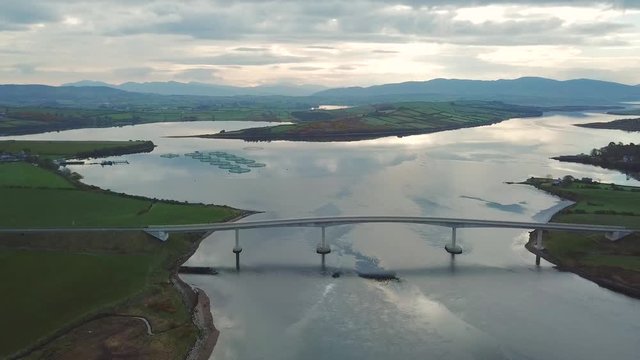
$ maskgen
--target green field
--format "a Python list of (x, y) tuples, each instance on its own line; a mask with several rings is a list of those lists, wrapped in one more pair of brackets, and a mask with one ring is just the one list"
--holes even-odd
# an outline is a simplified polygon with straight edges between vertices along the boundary
[[(211, 205), (175, 203), (111, 193), (100, 190), (90, 190), (73, 187), (65, 178), (47, 170), (24, 163), (15, 163), (11, 164), (0, 164), (0, 174), (4, 175), (0, 181), (0, 196), (3, 204), (0, 208), (0, 228), (19, 227), (23, 228), (42, 227), (115, 227), (121, 226), (138, 227), (151, 225), (201, 223), (222, 221), (236, 216), (240, 213), (232, 208)], [(13, 186), (23, 186), (18, 188)]]
[(141, 151), (140, 149), (154, 144), (146, 141), (73, 141), (19, 140), (2, 140), (0, 143), (0, 152), (14, 153), (24, 152), (30, 154), (36, 154), (41, 157), (50, 158), (69, 158), (76, 157), (80, 154), (98, 153), (103, 152), (110, 155), (113, 153), (128, 153)]
[[(640, 291), (638, 287), (640, 276), (640, 235), (636, 233), (617, 241), (610, 241), (601, 234), (588, 234), (551, 231), (545, 233), (544, 240), (545, 252), (559, 265), (575, 268), (617, 281)], [(607, 184), (586, 183), (579, 181), (554, 186), (551, 179), (531, 178), (526, 183), (558, 196), (575, 201), (575, 204), (553, 216), (552, 222), (596, 224), (623, 226), (634, 229), (640, 229), (640, 188)]]
[(395, 135), (399, 136), (417, 134), (491, 124), (511, 118), (539, 116), (543, 114), (536, 108), (512, 105), (496, 102), (464, 101), (455, 102), (405, 102), (389, 104), (370, 105), (336, 110), (320, 110), (291, 112), (297, 124), (257, 128), (252, 128), (215, 134), (206, 135), (202, 137), (229, 138), (263, 141), (278, 140), (329, 141), (338, 140), (356, 140)]
[(26, 134), (69, 129), (99, 127), (112, 127), (161, 122), (206, 121), (289, 121), (293, 120), (288, 109), (282, 106), (292, 106), (275, 102), (271, 104), (234, 104), (214, 106), (136, 106), (131, 109), (122, 110), (116, 109), (99, 109), (56, 107), (11, 107), (5, 108), (5, 114), (0, 120), (0, 135), (9, 135)]
[[(48, 233), (36, 234), (0, 233), (0, 334), (0, 358), (29, 346), (92, 315), (104, 312), (145, 316), (160, 335), (149, 337), (144, 332), (140, 337), (128, 339), (128, 345), (146, 353), (163, 354), (160, 358), (183, 358), (197, 336), (197, 331), (191, 322), (191, 315), (178, 292), (168, 280), (183, 256), (200, 240), (200, 234), (172, 234), (168, 241), (162, 242), (140, 231), (121, 233)], [(150, 225), (198, 223), (223, 221), (240, 215), (241, 211), (224, 206), (180, 203), (118, 194), (73, 182), (54, 171), (29, 163), (0, 163), (0, 228), (77, 227), (142, 227)], [(87, 344), (87, 339), (78, 340), (78, 334), (72, 332), (49, 344), (40, 352), (32, 354), (32, 358), (49, 357), (52, 351), (62, 354), (71, 348), (79, 349)], [(44, 142), (33, 148), (39, 152), (56, 154), (96, 150), (84, 144)], [(104, 345), (96, 339), (91, 348), (93, 352), (103, 354)], [(91, 143), (99, 147), (106, 143)], [(125, 328), (118, 331), (126, 334)]]
[(0, 339), (0, 357), (16, 351), (38, 339), (53, 332), (68, 322), (122, 300), (146, 286), (152, 270), (157, 267), (158, 259), (152, 255), (79, 254), (47, 251), (0, 250), (0, 257), (0, 303), (0, 318), (2, 318), (3, 335)]
[[(114, 240), (112, 234), (53, 234), (26, 237), (21, 235), (5, 236), (0, 243), (0, 291), (3, 295), (0, 299), (0, 316), (3, 320), (0, 326), (3, 335), (0, 339), (0, 357), (6, 356), (83, 319), (99, 313), (131, 314), (148, 318), (156, 332), (170, 332), (177, 326), (183, 325), (176, 332), (179, 336), (167, 336), (153, 341), (172, 341), (176, 354), (184, 354), (195, 339), (195, 329), (183, 324), (190, 324), (190, 315), (183, 305), (180, 297), (167, 281), (176, 259), (184, 253), (190, 242), (197, 241), (197, 236), (175, 234), (164, 244), (142, 233), (124, 233)], [(25, 241), (30, 250), (20, 250), (20, 241)], [(73, 339), (65, 339), (64, 343), (73, 343)], [(54, 342), (53, 347), (61, 346)]]
[(73, 189), (74, 187), (72, 183), (59, 175), (49, 171), (44, 170), (33, 164), (21, 162), (0, 164), (0, 189), (8, 187), (50, 188), (57, 189)]

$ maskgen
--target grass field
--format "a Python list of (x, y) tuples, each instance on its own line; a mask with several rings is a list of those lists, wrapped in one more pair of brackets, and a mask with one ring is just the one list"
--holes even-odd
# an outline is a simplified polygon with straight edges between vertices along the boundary
[(301, 140), (314, 141), (355, 140), (395, 135), (399, 136), (433, 132), (472, 126), (486, 125), (517, 117), (528, 117), (542, 115), (538, 109), (493, 102), (460, 101), (456, 102), (406, 102), (389, 104), (371, 105), (335, 110), (309, 111), (299, 111), (291, 113), (296, 117), (296, 124), (247, 129), (203, 136), (221, 138), (236, 138), (248, 140)]
[(97, 152), (107, 152), (115, 150), (120, 150), (128, 148), (135, 150), (149, 143), (144, 141), (49, 141), (27, 140), (4, 140), (0, 142), (0, 153), (4, 152), (11, 153), (18, 153), (22, 151), (32, 154), (36, 154), (42, 157), (51, 158), (67, 158), (74, 157), (79, 154)]
[[(544, 241), (545, 250), (558, 265), (578, 269), (583, 272), (598, 274), (593, 276), (615, 282), (640, 293), (640, 234), (633, 234), (617, 241), (610, 241), (601, 234), (587, 234), (551, 231), (545, 232)], [(563, 186), (553, 186), (550, 179), (532, 178), (525, 182), (552, 194), (575, 201), (574, 205), (554, 215), (551, 221), (555, 222), (616, 225), (636, 229), (640, 228), (640, 188), (607, 184), (589, 184), (576, 181)]]
[[(0, 172), (3, 176), (0, 182), (0, 196), (3, 206), (0, 207), (0, 228), (17, 227), (31, 228), (36, 227), (93, 227), (146, 226), (150, 225), (200, 223), (222, 221), (239, 215), (239, 211), (226, 207), (208, 205), (171, 203), (110, 193), (99, 190), (86, 190), (75, 188), (64, 178), (47, 170), (23, 163), (0, 164)], [(16, 185), (25, 186), (20, 188), (11, 187)]]
[(107, 193), (100, 191), (88, 191), (76, 189), (62, 190), (58, 189), (12, 188), (0, 187), (0, 195), (3, 205), (0, 209), (0, 228), (18, 227), (23, 228), (54, 227), (115, 227), (122, 226), (139, 227), (151, 225), (201, 223), (222, 221), (233, 217), (239, 213), (229, 208), (206, 205), (176, 204), (134, 198)]
[[(111, 242), (112, 234), (62, 234), (31, 236), (14, 235), (0, 240), (0, 306), (1, 330), (3, 335), (0, 339), (0, 358), (23, 348), (79, 320), (98, 313), (130, 314), (147, 318), (156, 332), (168, 331), (180, 325), (179, 338), (163, 337), (162, 341), (178, 341), (168, 354), (183, 354), (196, 338), (195, 330), (190, 325), (190, 315), (176, 291), (167, 281), (171, 266), (195, 238), (188, 235), (175, 234), (164, 244), (142, 233), (126, 233), (117, 240)], [(68, 348), (82, 346), (66, 336), (61, 346)], [(20, 249), (20, 240), (25, 240), (31, 249), (27, 250)], [(148, 337), (142, 336), (134, 342), (149, 342)], [(92, 246), (95, 241), (103, 245)], [(61, 344), (54, 342), (53, 348)]]
[(223, 107), (211, 107), (204, 109), (197, 107), (177, 107), (165, 108), (161, 106), (142, 106), (127, 110), (53, 107), (26, 107), (6, 108), (6, 114), (0, 120), (0, 135), (25, 134), (67, 129), (97, 127), (109, 127), (161, 122), (206, 121), (292, 121), (290, 111), (282, 108), (281, 104), (274, 103), (270, 106), (255, 104), (251, 107), (240, 104)]
[(72, 253), (44, 251), (2, 250), (0, 254), (0, 298), (0, 316), (4, 329), (0, 338), (0, 357), (16, 351), (53, 332), (68, 322), (122, 300), (146, 286), (150, 277), (150, 272), (157, 267), (158, 259), (154, 255), (76, 254)]
[[(158, 359), (183, 358), (197, 336), (197, 330), (191, 321), (190, 309), (186, 308), (180, 295), (169, 280), (180, 259), (200, 240), (201, 234), (172, 234), (168, 241), (162, 243), (141, 231), (121, 233), (48, 233), (36, 234), (0, 233), (0, 359), (93, 315), (103, 312), (144, 316), (161, 335), (149, 337), (140, 321), (131, 323), (112, 317), (94, 320), (86, 324), (92, 329), (91, 334), (79, 327), (32, 354), (29, 358), (83, 358), (110, 357), (113, 341), (114, 333), (119, 335), (119, 343), (140, 356), (151, 356)], [(162, 224), (179, 224), (223, 221), (240, 215), (241, 211), (223, 206), (172, 202), (118, 194), (76, 183), (53, 171), (28, 163), (0, 163), (0, 228), (15, 227), (27, 228), (48, 227), (139, 227)], [(46, 143), (36, 151), (60, 153), (96, 150), (75, 144)], [(141, 331), (130, 333), (135, 328)]]
[(0, 164), (0, 189), (7, 187), (51, 188), (58, 189), (74, 189), (73, 184), (66, 179), (52, 172), (44, 170), (30, 163), (18, 162), (10, 163)]

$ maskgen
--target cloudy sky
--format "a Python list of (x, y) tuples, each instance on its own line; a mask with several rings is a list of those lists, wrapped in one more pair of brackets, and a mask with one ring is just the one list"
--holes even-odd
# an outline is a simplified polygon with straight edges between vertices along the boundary
[(34, 83), (57, 84), (85, 79), (119, 83), (127, 81), (195, 81), (245, 86), (275, 83), (319, 84), (327, 86), (366, 85), (443, 77), (448, 78), (492, 79), (537, 76), (565, 79), (586, 77), (635, 84), (640, 84), (640, 0), (581, 0), (569, 1), (547, 0), (399, 0), (395, 1), (371, 0), (262, 1), (258, 0), (0, 0), (0, 83)]

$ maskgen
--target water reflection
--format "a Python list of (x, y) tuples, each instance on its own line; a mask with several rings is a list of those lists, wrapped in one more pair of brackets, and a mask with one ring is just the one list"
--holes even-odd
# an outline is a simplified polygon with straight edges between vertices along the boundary
[[(336, 278), (320, 273), (320, 257), (314, 250), (320, 238), (320, 229), (308, 228), (241, 230), (241, 272), (236, 275), (232, 232), (218, 232), (205, 239), (188, 264), (214, 266), (222, 271), (219, 276), (184, 275), (185, 280), (204, 289), (211, 298), (216, 326), (222, 330), (214, 359), (283, 359), (456, 358), (507, 358), (602, 359), (615, 350), (617, 359), (634, 359), (639, 352), (640, 302), (605, 290), (570, 273), (559, 272), (545, 262), (537, 269), (534, 256), (524, 249), (527, 232), (507, 229), (459, 229), (458, 240), (465, 252), (454, 259), (442, 249), (451, 237), (450, 229), (435, 226), (390, 224), (327, 227), (326, 235), (333, 252), (327, 256), (327, 274), (338, 270), (343, 276)], [(121, 192), (164, 198), (231, 205), (240, 208), (266, 211), (251, 220), (311, 216), (356, 215), (415, 215), (545, 222), (551, 211), (540, 211), (567, 204), (527, 186), (504, 184), (534, 176), (587, 176), (621, 184), (640, 185), (617, 172), (585, 165), (561, 163), (548, 157), (585, 152), (613, 141), (637, 142), (637, 134), (575, 127), (574, 123), (614, 120), (623, 117), (589, 113), (583, 117), (553, 114), (539, 119), (516, 119), (489, 126), (400, 138), (395, 137), (352, 143), (303, 143), (277, 142), (253, 144), (230, 140), (176, 139), (164, 137), (246, 127), (247, 123), (203, 123), (154, 124), (115, 129), (86, 129), (13, 138), (52, 139), (152, 139), (158, 146), (153, 153), (123, 156), (132, 165), (119, 167), (72, 167), (86, 177), (85, 182)], [(233, 174), (183, 158), (165, 159), (158, 155), (171, 152), (183, 154), (194, 150), (231, 152), (269, 165), (246, 174)], [(395, 272), (402, 281), (383, 283), (358, 278), (358, 272)]]

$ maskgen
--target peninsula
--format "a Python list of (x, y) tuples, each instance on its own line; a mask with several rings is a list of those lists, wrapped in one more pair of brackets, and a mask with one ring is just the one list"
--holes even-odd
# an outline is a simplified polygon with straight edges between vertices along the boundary
[(506, 104), (501, 102), (473, 101), (457, 101), (453, 102), (403, 102), (362, 106), (332, 110), (313, 110), (290, 112), (296, 123), (276, 126), (244, 129), (236, 131), (222, 131), (216, 134), (195, 135), (191, 137), (235, 139), (241, 139), (247, 141), (266, 141), (279, 140), (302, 141), (353, 141), (392, 136), (404, 136), (430, 133), (448, 130), (494, 124), (512, 118), (541, 116), (542, 112), (539, 108)]
[(630, 132), (635, 132), (640, 131), (640, 118), (633, 119), (624, 119), (616, 120), (608, 122), (599, 122), (583, 124), (574, 124), (577, 126), (586, 128), (603, 129), (613, 129), (622, 130)]
[(589, 154), (568, 155), (553, 157), (553, 159), (566, 162), (571, 162), (594, 165), (604, 168), (618, 170), (627, 174), (635, 179), (640, 180), (640, 146), (632, 143), (626, 144), (610, 142), (607, 146), (599, 149), (592, 149)]
[[(611, 241), (601, 234), (586, 234), (552, 231), (544, 231), (543, 236), (544, 249), (540, 252), (534, 247), (536, 237), (532, 234), (526, 247), (532, 252), (540, 255), (548, 261), (557, 265), (559, 269), (573, 272), (602, 286), (640, 299), (640, 234), (634, 233), (616, 241)], [(636, 228), (640, 222), (640, 188), (636, 187), (597, 183), (589, 179), (575, 179), (569, 175), (559, 180), (540, 178), (531, 178), (524, 182), (546, 192), (574, 202), (571, 206), (560, 211), (551, 218), (551, 222), (615, 225)]]

